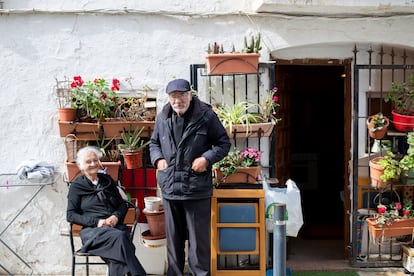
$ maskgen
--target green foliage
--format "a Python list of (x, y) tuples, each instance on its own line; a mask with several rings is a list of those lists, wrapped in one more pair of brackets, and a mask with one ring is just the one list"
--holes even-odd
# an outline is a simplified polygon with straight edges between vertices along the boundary
[(407, 152), (407, 154), (403, 156), (404, 157), (400, 160), (399, 165), (401, 169), (404, 174), (408, 174), (409, 171), (413, 169), (414, 169), (414, 132), (409, 132), (407, 135), (407, 142), (409, 146)]
[(241, 158), (240, 151), (236, 149), (234, 150), (229, 152), (227, 156), (226, 156), (218, 162), (217, 162), (212, 166), (216, 168), (217, 168), (221, 171), (224, 176), (227, 176), (235, 173), (237, 168), (240, 164), (242, 159)]
[(246, 131), (248, 134), (250, 123), (254, 123), (261, 122), (261, 115), (256, 113), (249, 113), (250, 110), (259, 106), (254, 104), (244, 101), (236, 103), (232, 106), (225, 104), (218, 106), (215, 111), (218, 117), (222, 123), (225, 128), (228, 127), (231, 133), (233, 129), (233, 126), (237, 124), (241, 124), (246, 126)]
[(121, 135), (123, 142), (123, 143), (118, 144), (118, 149), (122, 152), (128, 151), (127, 152), (139, 150), (139, 149), (144, 148), (150, 143), (150, 141), (146, 141), (146, 142), (141, 138), (141, 134), (145, 127), (141, 127), (141, 128), (137, 127), (134, 131), (131, 130), (131, 126), (130, 124), (128, 132), (124, 129)]
[(368, 124), (367, 126), (370, 131), (372, 131), (381, 130), (386, 124), (386, 120), (383, 114), (382, 113), (378, 113), (373, 115), (368, 118)]
[(73, 99), (72, 108), (85, 110), (86, 116), (92, 119), (101, 120), (108, 117), (113, 117), (113, 113), (115, 108), (117, 95), (115, 91), (119, 89), (119, 80), (115, 79), (112, 80), (112, 87), (110, 87), (108, 82), (104, 79), (98, 78), (93, 81), (88, 80), (85, 83), (80, 76), (75, 76), (71, 86), (72, 90), (71, 95)]
[(261, 44), (261, 35), (259, 32), (256, 36), (252, 35), (250, 38), (250, 43), (248, 43), (246, 35), (244, 38), (244, 47), (242, 51), (244, 53), (260, 53), (258, 52), (262, 49)]
[(399, 161), (396, 159), (396, 155), (392, 152), (391, 151), (387, 151), (385, 156), (380, 160), (378, 162), (384, 170), (383, 176), (382, 174), (381, 176), (381, 180), (385, 182), (389, 181), (390, 180), (395, 179), (399, 177), (401, 173), (401, 169), (399, 165)]
[(413, 106), (414, 98), (414, 74), (410, 76), (408, 82), (404, 82), (400, 83), (393, 82), (391, 85), (391, 90), (387, 94), (384, 99), (385, 102), (392, 101), (393, 107), (398, 113), (403, 114), (410, 114), (412, 110)]

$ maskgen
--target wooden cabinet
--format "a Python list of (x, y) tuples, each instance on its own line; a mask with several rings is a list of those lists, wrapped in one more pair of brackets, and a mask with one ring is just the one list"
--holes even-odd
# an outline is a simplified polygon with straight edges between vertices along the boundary
[(264, 198), (265, 194), (263, 189), (214, 189), (212, 200), (211, 221), (211, 275), (241, 275), (255, 275), (262, 276), (266, 274), (265, 235), (265, 220), (264, 207), (265, 207)]

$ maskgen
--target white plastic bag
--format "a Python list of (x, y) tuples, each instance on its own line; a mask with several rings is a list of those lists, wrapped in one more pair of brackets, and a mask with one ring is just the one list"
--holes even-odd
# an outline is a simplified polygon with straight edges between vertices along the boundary
[(265, 206), (266, 228), (268, 232), (273, 233), (273, 217), (274, 205), (277, 203), (282, 203), (286, 204), (286, 212), (287, 210), (286, 219), (286, 236), (296, 237), (299, 231), (303, 224), (302, 208), (301, 203), (301, 199), (300, 192), (295, 182), (290, 179), (286, 181), (286, 188), (271, 188), (267, 182), (263, 180), (263, 188), (265, 191)]

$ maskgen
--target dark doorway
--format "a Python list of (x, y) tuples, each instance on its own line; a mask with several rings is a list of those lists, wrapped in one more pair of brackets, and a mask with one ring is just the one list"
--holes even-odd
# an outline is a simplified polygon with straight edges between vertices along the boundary
[(304, 239), (344, 239), (344, 197), (343, 193), (345, 182), (345, 158), (344, 154), (345, 142), (345, 65), (276, 65), (276, 85), (280, 88), (281, 108), (283, 115), (288, 121), (283, 130), (276, 134), (278, 139), (278, 135), (283, 135), (283, 140), (288, 140), (289, 147), (284, 150), (290, 150), (289, 159), (282, 171), (277, 172), (277, 177), (283, 181), (289, 178), (295, 181), (301, 191), (304, 224), (297, 237)]

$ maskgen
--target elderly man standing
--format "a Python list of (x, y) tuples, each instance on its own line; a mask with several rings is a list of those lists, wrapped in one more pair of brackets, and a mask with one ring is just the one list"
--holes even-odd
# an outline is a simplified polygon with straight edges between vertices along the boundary
[(157, 116), (154, 131), (151, 138), (150, 148), (151, 162), (158, 169), (157, 180), (162, 192), (163, 202), (166, 219), (166, 228), (168, 264), (167, 276), (183, 275), (185, 260), (185, 242), (188, 237), (188, 256), (189, 266), (193, 275), (201, 276), (210, 275), (210, 234), (212, 183), (212, 164), (220, 160), (228, 154), (231, 144), (226, 131), (211, 106), (199, 100), (197, 96), (193, 95), (188, 81), (183, 79), (174, 79), (167, 84), (166, 92), (170, 100)]

